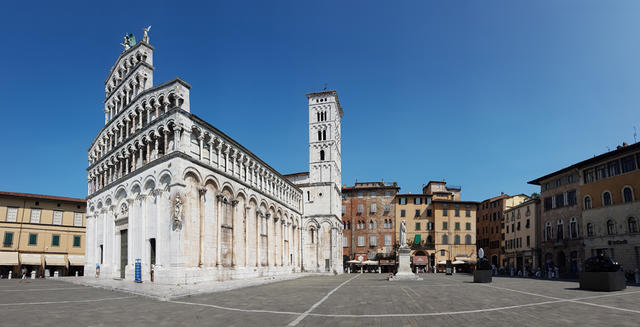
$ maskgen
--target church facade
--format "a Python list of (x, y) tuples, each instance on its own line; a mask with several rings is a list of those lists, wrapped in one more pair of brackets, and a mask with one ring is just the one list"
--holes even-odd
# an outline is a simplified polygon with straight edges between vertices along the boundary
[(342, 272), (341, 247), (342, 223), (339, 215), (341, 190), (340, 129), (341, 108), (335, 90), (308, 94), (310, 172), (284, 176), (236, 141), (192, 113), (189, 100), (190, 85), (178, 78), (158, 85), (153, 84), (153, 49), (146, 34), (140, 43), (125, 37), (125, 50), (117, 59), (105, 82), (104, 125), (89, 147), (86, 250), (85, 275), (134, 280), (136, 260), (140, 262), (142, 280), (170, 284), (179, 284), (213, 280), (238, 279), (310, 271), (327, 271)]

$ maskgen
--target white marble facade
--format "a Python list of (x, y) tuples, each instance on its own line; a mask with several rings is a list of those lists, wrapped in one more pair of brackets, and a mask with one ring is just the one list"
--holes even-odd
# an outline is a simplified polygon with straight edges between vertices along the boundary
[[(101, 278), (116, 278), (133, 279), (136, 258), (141, 260), (143, 281), (150, 281), (152, 266), (155, 283), (180, 284), (211, 280), (223, 280), (264, 276), (304, 271), (342, 271), (341, 248), (340, 191), (339, 136), (339, 116), (331, 121), (333, 145), (323, 144), (328, 150), (325, 164), (310, 162), (312, 180), (316, 171), (324, 177), (312, 183), (295, 181), (283, 176), (237, 142), (196, 116), (190, 113), (189, 96), (190, 86), (179, 78), (153, 87), (152, 46), (143, 41), (125, 50), (118, 58), (105, 83), (105, 124), (89, 148), (86, 261), (85, 273), (92, 277), (99, 266)], [(323, 191), (324, 199), (311, 202), (302, 197), (308, 191), (316, 196)], [(335, 92), (326, 93), (333, 98), (334, 116), (341, 113)], [(310, 94), (310, 116), (317, 106), (311, 103), (318, 95)], [(317, 155), (316, 144), (310, 144), (311, 156)]]

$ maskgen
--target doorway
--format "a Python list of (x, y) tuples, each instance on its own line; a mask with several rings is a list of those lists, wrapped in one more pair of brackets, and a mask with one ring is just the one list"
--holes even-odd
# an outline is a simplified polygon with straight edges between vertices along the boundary
[(150, 273), (150, 277), (152, 282), (154, 281), (154, 270), (153, 268), (155, 264), (156, 260), (156, 242), (155, 238), (151, 238), (149, 239), (150, 247), (150, 265), (149, 269)]
[(330, 261), (329, 259), (325, 259), (325, 270), (326, 272), (330, 272)]
[(120, 278), (125, 279), (126, 267), (128, 260), (128, 234), (126, 229), (120, 231), (120, 239), (121, 243), (120, 250)]

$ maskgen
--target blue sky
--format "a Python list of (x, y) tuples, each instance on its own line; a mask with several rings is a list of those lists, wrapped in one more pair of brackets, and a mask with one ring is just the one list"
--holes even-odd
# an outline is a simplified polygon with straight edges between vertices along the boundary
[(104, 79), (120, 52), (122, 35), (133, 31), (140, 39), (143, 26), (151, 25), (151, 44), (155, 46), (154, 59), (156, 85), (177, 76), (191, 84), (191, 112), (205, 119), (247, 147), (283, 174), (308, 170), (306, 93), (323, 89), (324, 84), (338, 91), (345, 113), (342, 126), (343, 183), (374, 180), (397, 181), (404, 192), (419, 192), (424, 182), (444, 179), (461, 187), (464, 200), (481, 200), (503, 192), (511, 194), (537, 191), (525, 182), (613, 148), (624, 141), (633, 143), (633, 125), (640, 129), (640, 18), (640, 1), (410, 1), (403, 2), (375, 1), (263, 1), (205, 2), (171, 1), (47, 2), (20, 4), (16, 1), (3, 4), (0, 13), (0, 100), (1, 115), (0, 142), (0, 190), (82, 197), (86, 196), (87, 149), (103, 122)]

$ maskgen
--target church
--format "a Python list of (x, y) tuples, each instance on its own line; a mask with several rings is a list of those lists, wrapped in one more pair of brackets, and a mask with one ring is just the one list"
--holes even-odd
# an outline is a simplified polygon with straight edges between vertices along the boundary
[(189, 97), (191, 86), (180, 78), (153, 85), (153, 51), (147, 29), (139, 43), (132, 34), (125, 36), (124, 50), (116, 60), (105, 81), (104, 124), (88, 149), (88, 181), (85, 274), (101, 278), (134, 280), (136, 262), (140, 263), (142, 281), (170, 284), (179, 284), (249, 278), (304, 272), (325, 272), (342, 273), (341, 177), (340, 124), (343, 113), (336, 90), (307, 93), (309, 122), (309, 172), (283, 175), (229, 136), (191, 112)]

